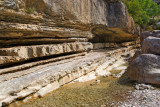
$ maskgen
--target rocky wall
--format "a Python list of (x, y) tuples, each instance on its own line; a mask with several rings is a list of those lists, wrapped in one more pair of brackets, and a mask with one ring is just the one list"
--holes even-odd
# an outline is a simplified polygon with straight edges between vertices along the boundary
[[(59, 55), (85, 51), (91, 50), (91, 43), (109, 43), (114, 44), (136, 40), (138, 32), (138, 30), (134, 23), (133, 19), (130, 17), (124, 4), (118, 0), (37, 0), (1, 0), (0, 3), (0, 65), (6, 65), (12, 63), (16, 63), (29, 60), (47, 56)], [(69, 50), (65, 51), (59, 47), (65, 48), (67, 45)], [(56, 50), (61, 52), (45, 52), (47, 51), (51, 51)], [(79, 50), (78, 47), (84, 48)], [(71, 47), (77, 47), (76, 49)]]

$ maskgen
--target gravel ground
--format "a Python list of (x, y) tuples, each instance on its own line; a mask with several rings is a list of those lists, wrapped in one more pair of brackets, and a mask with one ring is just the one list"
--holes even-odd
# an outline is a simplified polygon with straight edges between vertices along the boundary
[(118, 103), (118, 107), (160, 107), (160, 90), (156, 89), (150, 85), (140, 84), (136, 84), (135, 86), (135, 90), (131, 92), (129, 92), (129, 95), (123, 103), (121, 102)]

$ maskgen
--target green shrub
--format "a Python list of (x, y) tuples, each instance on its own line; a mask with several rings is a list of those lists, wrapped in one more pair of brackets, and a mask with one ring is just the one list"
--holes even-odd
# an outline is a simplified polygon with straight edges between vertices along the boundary
[(154, 2), (151, 0), (125, 0), (125, 3), (128, 9), (129, 14), (131, 15), (136, 23), (142, 27), (144, 27), (148, 25), (150, 21), (150, 18), (154, 19), (155, 17), (160, 15), (160, 9), (159, 5)]

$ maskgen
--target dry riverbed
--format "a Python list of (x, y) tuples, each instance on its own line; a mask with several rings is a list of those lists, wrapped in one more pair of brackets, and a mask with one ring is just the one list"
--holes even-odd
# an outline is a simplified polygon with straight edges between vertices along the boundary
[(77, 82), (68, 84), (56, 90), (42, 98), (25, 100), (20, 100), (13, 103), (8, 107), (138, 107), (144, 107), (142, 106), (151, 107), (159, 107), (160, 105), (160, 89), (157, 85), (156, 88), (151, 85), (142, 84), (138, 84), (129, 80), (125, 73), (120, 79), (119, 77), (123, 71), (119, 70), (124, 68), (128, 64), (124, 64), (122, 65), (116, 69), (111, 70), (112, 75), (108, 77), (99, 77), (93, 80), (85, 82)]
[(121, 101), (123, 102), (128, 94), (128, 92), (134, 90), (133, 83), (126, 77), (124, 76), (120, 78), (108, 77), (104, 77), (106, 78), (100, 77), (96, 79), (100, 80), (100, 83), (96, 83), (95, 80), (87, 81), (89, 82), (77, 83), (73, 83), (65, 86), (53, 92), (42, 98), (37, 99), (33, 99), (29, 102), (25, 103), (22, 103), (21, 101), (11, 104), (10, 107), (34, 107), (107, 107), (111, 106), (111, 107), (115, 106), (117, 102)]
[(8, 106), (11, 107), (138, 107), (144, 107), (142, 106), (151, 107), (159, 107), (160, 105), (160, 91), (158, 86), (156, 86), (157, 88), (153, 87), (152, 85), (140, 84), (133, 82), (124, 74), (123, 75), (124, 71), (128, 65), (129, 64), (123, 64), (110, 71), (112, 75), (108, 77), (99, 77), (93, 80), (92, 80), (85, 82), (74, 82), (66, 85), (41, 98), (36, 99), (38, 98), (33, 99), (33, 97), (27, 97), (31, 99), (20, 100), (15, 102)]

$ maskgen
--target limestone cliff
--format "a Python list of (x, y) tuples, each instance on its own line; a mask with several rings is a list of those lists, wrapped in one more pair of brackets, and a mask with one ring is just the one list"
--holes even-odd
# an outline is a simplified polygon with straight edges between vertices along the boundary
[[(0, 65), (4, 65), (10, 63), (22, 61), (39, 57), (63, 54), (74, 53), (86, 51), (90, 50), (93, 48), (92, 44), (87, 41), (89, 40), (90, 42), (103, 43), (109, 42), (116, 43), (125, 42), (135, 40), (138, 30), (133, 20), (129, 15), (125, 6), (123, 3), (117, 0), (1, 0), (0, 3), (0, 60)], [(42, 55), (38, 52), (46, 53)], [(31, 55), (33, 57), (27, 57)], [(43, 45), (45, 46), (38, 46)]]
[[(114, 67), (123, 64), (120, 62), (125, 62), (134, 52), (137, 48), (135, 44), (138, 43), (135, 40), (138, 34), (138, 30), (131, 16), (130, 17), (124, 4), (118, 0), (0, 0), (0, 106), (6, 106), (18, 99), (26, 99), (32, 95), (34, 97), (41, 97), (54, 90), (78, 78), (87, 74), (92, 73), (96, 76), (107, 76)], [(92, 50), (95, 49), (99, 49), (101, 48), (108, 48), (105, 50)]]

